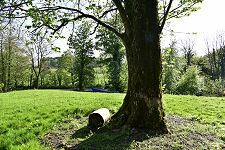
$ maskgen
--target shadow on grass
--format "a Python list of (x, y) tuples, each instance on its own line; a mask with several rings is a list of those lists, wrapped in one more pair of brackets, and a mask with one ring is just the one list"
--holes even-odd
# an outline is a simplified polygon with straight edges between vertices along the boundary
[[(117, 129), (111, 129), (106, 126), (97, 130), (89, 127), (85, 126), (74, 133), (71, 138), (75, 139), (79, 139), (79, 138), (83, 139), (85, 138), (86, 139), (78, 143), (70, 148), (69, 149), (117, 149), (125, 149), (131, 147), (133, 142), (134, 143), (141, 142), (157, 134), (150, 134), (142, 130), (128, 129), (123, 128)], [(90, 133), (94, 133), (92, 135), (87, 138), (86, 138)]]
[(166, 119), (168, 128), (171, 134), (157, 134), (146, 132), (142, 130), (130, 129), (125, 128), (113, 129), (108, 125), (98, 129), (94, 129), (87, 126), (87, 119), (82, 117), (82, 120), (77, 121), (73, 121), (69, 123), (65, 123), (56, 128), (56, 129), (49, 132), (42, 137), (43, 144), (51, 149), (71, 149), (69, 150), (78, 149), (108, 149), (172, 149), (224, 149), (224, 142), (218, 139), (218, 131), (213, 126), (201, 124), (197, 122), (192, 121), (176, 116), (167, 116)]

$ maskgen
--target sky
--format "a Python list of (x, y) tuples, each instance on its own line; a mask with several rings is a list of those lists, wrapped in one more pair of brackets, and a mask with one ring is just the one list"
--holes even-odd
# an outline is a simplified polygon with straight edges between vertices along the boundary
[[(194, 48), (198, 56), (201, 56), (206, 54), (206, 47), (205, 40), (208, 39), (209, 41), (214, 39), (216, 35), (217, 34), (222, 32), (225, 31), (225, 0), (204, 0), (202, 4), (198, 5), (202, 8), (196, 12), (193, 12), (190, 16), (177, 19), (171, 20), (170, 28), (175, 31), (175, 36), (179, 44), (179, 40), (183, 40), (188, 39), (190, 35), (193, 39), (194, 43)], [(172, 37), (166, 36), (163, 40), (162, 38), (163, 43), (162, 46), (166, 47), (168, 44), (171, 38)], [(187, 33), (198, 33), (195, 35), (191, 34), (184, 34)]]
[[(202, 4), (200, 4), (201, 9), (196, 12), (192, 13), (190, 16), (177, 19), (170, 20), (171, 23), (169, 28), (173, 30), (175, 34), (174, 34), (179, 46), (180, 41), (189, 38), (193, 39), (194, 43), (194, 49), (197, 55), (201, 56), (206, 54), (206, 46), (205, 41), (206, 39), (211, 40), (215, 37), (217, 33), (224, 31), (225, 33), (225, 0), (204, 0)], [(55, 42), (55, 45), (59, 47), (63, 50), (69, 49), (68, 48), (66, 39), (60, 39)], [(162, 42), (162, 47), (167, 47), (172, 39), (175, 38), (165, 34), (167, 35), (163, 37)], [(60, 56), (59, 52), (58, 54), (53, 54), (56, 56)], [(64, 34), (69, 34), (67, 30)], [(198, 33), (196, 34), (188, 34), (186, 33)]]

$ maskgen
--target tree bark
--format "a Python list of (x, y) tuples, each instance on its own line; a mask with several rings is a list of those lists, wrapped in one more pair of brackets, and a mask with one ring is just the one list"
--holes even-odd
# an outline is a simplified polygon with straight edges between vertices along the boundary
[(164, 118), (164, 113), (161, 100), (162, 98), (161, 77), (162, 75), (161, 57), (160, 40), (160, 28), (158, 18), (158, 0), (136, 0), (134, 1), (130, 1), (129, 6), (125, 7), (131, 9), (127, 12), (130, 12), (132, 17), (131, 24), (131, 30), (126, 30), (123, 41), (126, 48), (127, 57), (128, 65), (128, 90), (122, 106), (118, 112), (114, 115), (112, 119), (118, 121), (119, 117), (123, 117), (123, 124), (129, 127), (136, 128), (140, 128), (159, 133), (168, 133)]

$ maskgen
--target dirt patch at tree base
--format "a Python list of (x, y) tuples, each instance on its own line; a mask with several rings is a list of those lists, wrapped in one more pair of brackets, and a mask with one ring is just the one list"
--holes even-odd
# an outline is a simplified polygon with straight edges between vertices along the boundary
[(42, 137), (42, 141), (44, 145), (53, 149), (67, 149), (71, 150), (76, 149), (221, 149), (225, 148), (224, 144), (222, 142), (217, 134), (218, 133), (215, 127), (207, 124), (200, 124), (199, 122), (193, 121), (177, 116), (166, 116), (167, 125), (170, 132), (170, 134), (159, 135), (155, 134), (147, 133), (142, 130), (119, 128), (121, 129), (110, 129), (105, 127), (98, 129), (92, 129), (87, 126), (88, 118), (86, 117), (79, 118), (67, 123), (64, 123), (56, 127)]

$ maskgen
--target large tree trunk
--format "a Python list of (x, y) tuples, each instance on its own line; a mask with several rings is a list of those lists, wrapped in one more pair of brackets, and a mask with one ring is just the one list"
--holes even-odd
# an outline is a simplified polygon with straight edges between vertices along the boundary
[(161, 60), (160, 37), (160, 33), (158, 19), (158, 15), (157, 0), (136, 0), (132, 1), (133, 5), (131, 9), (132, 21), (132, 31), (126, 31), (126, 40), (123, 40), (126, 48), (128, 64), (128, 90), (123, 104), (118, 113), (114, 115), (113, 120), (116, 120), (122, 116), (124, 121), (123, 124), (129, 127), (148, 129), (148, 130), (161, 133), (167, 133), (168, 131), (164, 119), (164, 113), (161, 100), (162, 98), (161, 80), (162, 72)]

